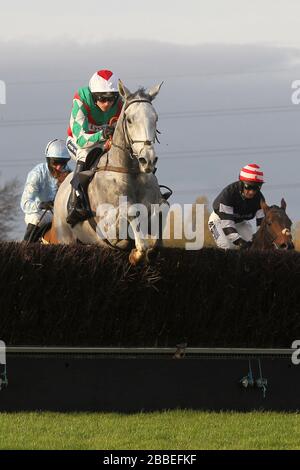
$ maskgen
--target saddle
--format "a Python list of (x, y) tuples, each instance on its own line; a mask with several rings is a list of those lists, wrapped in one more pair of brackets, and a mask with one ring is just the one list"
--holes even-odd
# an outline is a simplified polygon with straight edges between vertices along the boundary
[[(71, 185), (76, 191), (79, 195), (79, 203), (81, 203), (83, 208), (87, 210), (88, 214), (87, 218), (93, 229), (95, 230), (95, 221), (92, 219), (95, 215), (91, 208), (88, 193), (88, 187), (95, 175), (100, 158), (108, 151), (98, 148), (91, 150), (86, 159), (84, 170), (74, 175), (71, 181)], [(163, 185), (159, 185), (160, 189), (167, 190), (163, 192), (161, 190), (161, 195), (164, 200), (169, 204), (167, 201), (169, 199), (173, 192), (168, 186)], [(68, 200), (68, 207), (71, 195), (71, 193)]]

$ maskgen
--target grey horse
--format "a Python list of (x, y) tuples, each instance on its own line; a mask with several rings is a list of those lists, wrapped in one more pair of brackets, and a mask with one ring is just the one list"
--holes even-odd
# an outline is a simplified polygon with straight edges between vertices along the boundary
[[(119, 91), (124, 101), (123, 109), (117, 122), (110, 150), (101, 157), (94, 177), (88, 186), (88, 195), (91, 208), (94, 214), (93, 223), (89, 220), (79, 223), (72, 228), (66, 221), (67, 211), (67, 204), (70, 193), (72, 174), (68, 176), (59, 188), (55, 201), (52, 229), (58, 243), (70, 244), (79, 241), (85, 244), (98, 244), (104, 247), (119, 249), (130, 250), (129, 260), (132, 264), (136, 264), (142, 260), (147, 260), (149, 255), (159, 243), (159, 237), (150, 238), (148, 233), (143, 232), (136, 208), (138, 203), (146, 207), (148, 220), (153, 216), (157, 217), (157, 211), (166, 210), (167, 205), (161, 195), (159, 185), (155, 174), (157, 159), (154, 145), (157, 134), (156, 126), (158, 117), (152, 102), (159, 92), (162, 83), (147, 90), (142, 88), (132, 93), (119, 80)], [(120, 219), (126, 219), (127, 229), (131, 228), (131, 237), (125, 236), (120, 237)], [(120, 200), (126, 201), (127, 212), (120, 208)], [(109, 226), (109, 235), (103, 235), (103, 228)]]

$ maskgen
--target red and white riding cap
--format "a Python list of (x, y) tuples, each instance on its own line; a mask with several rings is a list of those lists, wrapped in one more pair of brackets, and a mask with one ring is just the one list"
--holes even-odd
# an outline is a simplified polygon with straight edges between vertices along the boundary
[(89, 88), (92, 93), (114, 93), (118, 92), (118, 78), (109, 70), (100, 70), (95, 72), (91, 78), (89, 82)]
[(254, 182), (262, 184), (264, 181), (263, 173), (260, 168), (257, 164), (248, 164), (240, 170), (239, 178), (241, 181), (250, 182)]

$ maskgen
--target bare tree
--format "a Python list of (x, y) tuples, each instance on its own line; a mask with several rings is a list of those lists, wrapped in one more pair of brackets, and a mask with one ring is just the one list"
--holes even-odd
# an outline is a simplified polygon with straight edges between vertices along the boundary
[(7, 182), (0, 187), (0, 240), (7, 240), (9, 237), (9, 235), (14, 228), (15, 223), (17, 218), (17, 208), (19, 203), (20, 195), (20, 185), (19, 181), (15, 178)]

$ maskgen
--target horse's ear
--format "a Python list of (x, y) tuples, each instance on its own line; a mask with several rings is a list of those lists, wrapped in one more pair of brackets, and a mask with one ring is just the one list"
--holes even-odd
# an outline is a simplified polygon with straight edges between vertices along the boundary
[(285, 212), (286, 210), (287, 205), (285, 200), (284, 199), (283, 197), (281, 200), (281, 207)]
[(126, 87), (120, 79), (118, 81), (118, 86), (120, 95), (123, 97), (125, 101), (126, 101), (129, 95), (131, 95), (131, 94), (130, 90)]
[(152, 102), (153, 99), (154, 101), (154, 99), (157, 95), (158, 94), (163, 83), (163, 80), (160, 84), (150, 88), (147, 92)]
[(265, 216), (266, 214), (269, 209), (269, 207), (264, 200), (261, 200), (260, 204), (261, 208), (264, 212)]

